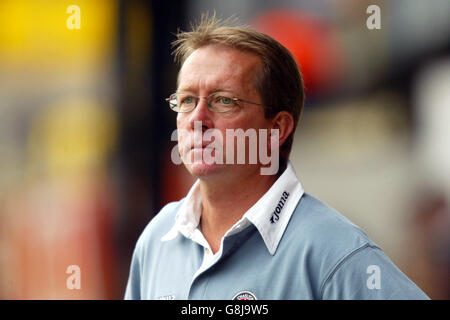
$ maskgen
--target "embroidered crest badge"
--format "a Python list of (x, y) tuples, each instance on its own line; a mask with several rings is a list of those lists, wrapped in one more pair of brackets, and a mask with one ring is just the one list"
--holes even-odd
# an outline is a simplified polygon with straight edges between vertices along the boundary
[(255, 294), (249, 291), (241, 291), (234, 296), (232, 300), (257, 300)]

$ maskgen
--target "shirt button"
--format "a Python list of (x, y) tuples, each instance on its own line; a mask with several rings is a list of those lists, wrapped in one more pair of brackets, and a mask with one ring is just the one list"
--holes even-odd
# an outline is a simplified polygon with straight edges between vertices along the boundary
[(206, 254), (210, 254), (210, 250), (207, 248), (205, 248), (205, 252)]

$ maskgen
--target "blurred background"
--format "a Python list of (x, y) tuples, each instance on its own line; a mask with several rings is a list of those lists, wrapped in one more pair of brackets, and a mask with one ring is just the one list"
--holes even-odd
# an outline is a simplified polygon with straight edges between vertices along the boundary
[[(338, 210), (363, 229), (391, 258), (396, 264), (433, 299), (450, 299), (450, 2), (446, 0), (423, 1), (419, 0), (372, 1), (360, 0), (280, 0), (276, 1), (236, 0), (145, 1), (129, 0), (0, 0), (0, 299), (122, 299), (135, 242), (145, 226), (166, 203), (182, 198), (194, 181), (182, 166), (175, 166), (170, 159), (176, 114), (169, 109), (164, 99), (175, 91), (178, 68), (173, 62), (170, 44), (179, 28), (186, 30), (191, 22), (199, 19), (202, 12), (214, 10), (224, 18), (234, 15), (241, 21), (276, 38), (297, 57), (305, 80), (307, 100), (305, 110), (296, 133), (291, 159), (305, 190)], [(66, 285), (69, 265), (80, 266), (81, 288), (70, 290)], [(374, 16), (366, 10), (372, 3), (380, 7), (380, 29), (372, 29)]]

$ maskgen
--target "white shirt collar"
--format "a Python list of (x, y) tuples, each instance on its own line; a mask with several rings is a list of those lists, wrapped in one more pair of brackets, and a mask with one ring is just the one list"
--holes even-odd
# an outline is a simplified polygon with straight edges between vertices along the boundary
[[(255, 226), (261, 235), (270, 254), (275, 254), (276, 250), (289, 221), (298, 203), (304, 192), (303, 188), (290, 161), (288, 161), (287, 168), (272, 186), (243, 216), (238, 222), (226, 232), (225, 237), (235, 233), (243, 229), (251, 223)], [(202, 210), (199, 182), (198, 179), (191, 188), (187, 195), (176, 216), (174, 225), (168, 233), (161, 238), (161, 241), (168, 241), (173, 239), (180, 233), (207, 248), (210, 247), (198, 227)]]

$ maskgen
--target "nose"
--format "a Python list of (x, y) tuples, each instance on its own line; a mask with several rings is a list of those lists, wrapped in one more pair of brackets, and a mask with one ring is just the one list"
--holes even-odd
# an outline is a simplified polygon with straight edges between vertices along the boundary
[(202, 125), (202, 130), (203, 132), (207, 130), (208, 129), (213, 127), (213, 112), (208, 109), (208, 107), (207, 102), (205, 98), (199, 98), (197, 105), (189, 114), (189, 124), (192, 129), (194, 129), (194, 123), (198, 121), (201, 121)]

